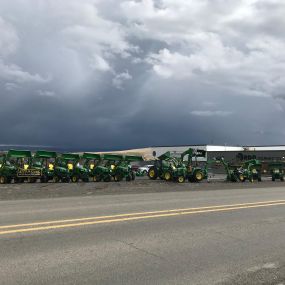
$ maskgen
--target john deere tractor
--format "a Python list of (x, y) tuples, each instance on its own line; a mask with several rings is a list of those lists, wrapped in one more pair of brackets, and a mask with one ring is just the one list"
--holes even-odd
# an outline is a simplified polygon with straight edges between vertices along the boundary
[(89, 175), (90, 171), (84, 166), (79, 163), (80, 161), (80, 155), (78, 154), (69, 153), (65, 153), (60, 156), (59, 160), (62, 166), (67, 167), (68, 170), (70, 175), (71, 180), (74, 184), (80, 180), (84, 182), (89, 182)]
[(70, 173), (67, 168), (64, 164), (62, 165), (58, 158), (57, 152), (40, 150), (35, 153), (33, 159), (33, 168), (37, 168), (42, 170), (42, 176), (39, 180), (43, 183), (45, 183), (51, 180), (55, 182), (59, 182), (59, 181), (67, 183), (70, 182)]
[(43, 173), (42, 168), (34, 167), (32, 164), (32, 155), (31, 151), (23, 150), (9, 150), (7, 154), (7, 158), (9, 161), (11, 165), (11, 162), (16, 169), (16, 175), (14, 178), (14, 182), (17, 183), (21, 183), (25, 181), (32, 183), (36, 182), (36, 181), (42, 177)]
[(277, 179), (281, 179), (279, 180), (284, 181), (285, 171), (285, 162), (283, 161), (275, 161), (277, 162), (272, 162), (269, 164), (269, 168), (271, 175), (272, 181), (275, 181)]
[(251, 159), (243, 163), (241, 167), (241, 172), (242, 172), (240, 176), (242, 182), (248, 180), (251, 182), (253, 182), (255, 180), (259, 181), (259, 183), (262, 179), (261, 178), (261, 163), (259, 160), (255, 159)]
[(94, 182), (98, 182), (102, 181), (106, 182), (110, 182), (112, 178), (112, 171), (109, 166), (105, 166), (104, 154), (84, 153), (82, 157), (83, 160), (85, 160), (84, 164), (83, 164), (86, 169), (89, 169), (89, 175), (92, 179)]
[(206, 153), (204, 150), (199, 149), (195, 149), (189, 148), (189, 149), (182, 153), (181, 156), (181, 161), (183, 161), (185, 156), (189, 156), (188, 157), (186, 164), (187, 170), (187, 178), (189, 182), (200, 182), (204, 179), (206, 179), (208, 175), (207, 168), (205, 167), (203, 168), (198, 166), (198, 163), (197, 158), (200, 157), (204, 157), (205, 159)]
[(143, 160), (141, 156), (126, 155), (108, 154), (104, 154), (104, 159), (106, 162), (105, 166), (109, 168), (112, 176), (116, 182), (122, 181), (125, 177), (126, 181), (136, 180), (135, 179), (135, 173), (132, 169), (130, 163), (133, 162), (137, 161), (141, 161)]
[(149, 168), (148, 175), (150, 179), (154, 180), (158, 178), (168, 181), (175, 181), (181, 183), (185, 182), (185, 180), (187, 176), (187, 169), (186, 167), (180, 159), (172, 156), (169, 151), (165, 153), (158, 157), (158, 160), (155, 161), (154, 165)]
[(223, 157), (218, 157), (220, 158), (213, 158), (212, 160), (208, 160), (205, 167), (207, 173), (208, 173), (208, 169), (210, 165), (215, 164), (219, 164), (223, 165), (224, 168), (226, 173), (226, 181), (231, 182), (236, 182), (243, 181), (244, 177), (243, 175), (243, 171), (239, 165), (233, 165), (228, 162), (227, 163)]
[(17, 168), (12, 164), (10, 162), (7, 157), (7, 154), (1, 154), (0, 159), (0, 184), (12, 183), (11, 182), (13, 179), (17, 180)]

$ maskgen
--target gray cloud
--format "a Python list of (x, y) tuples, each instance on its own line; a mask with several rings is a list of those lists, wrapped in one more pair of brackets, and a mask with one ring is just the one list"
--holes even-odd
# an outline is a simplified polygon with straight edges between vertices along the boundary
[(120, 1), (110, 0), (56, 1), (30, 0), (24, 1), (17, 0), (0, 2), (0, 110), (1, 144), (28, 145), (40, 145), (76, 149), (106, 149), (136, 147), (160, 144), (222, 143), (235, 144), (284, 144), (285, 132), (284, 121), (285, 55), (285, 25), (284, 21), (285, 7), (282, 1), (256, 0), (227, 1), (223, 0), (162, 0)]

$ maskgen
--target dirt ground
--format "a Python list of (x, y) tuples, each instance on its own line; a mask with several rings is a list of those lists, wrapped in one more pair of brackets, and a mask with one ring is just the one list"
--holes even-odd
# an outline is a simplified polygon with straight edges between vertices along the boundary
[(205, 181), (198, 183), (190, 183), (186, 182), (181, 184), (159, 180), (152, 181), (145, 177), (139, 177), (134, 181), (128, 182), (124, 181), (120, 182), (97, 182), (82, 183), (84, 182), (74, 183), (34, 183), (12, 184), (0, 185), (0, 200), (40, 199), (41, 198), (67, 197), (78, 196), (99, 195), (122, 194), (150, 193), (159, 192), (191, 191), (211, 191), (224, 189), (251, 188), (256, 188), (279, 187), (283, 185), (285, 186), (285, 182), (278, 181), (274, 182), (264, 178), (262, 182), (256, 182), (252, 183), (248, 182), (240, 183), (234, 183), (226, 182), (222, 179), (216, 179), (209, 182)]

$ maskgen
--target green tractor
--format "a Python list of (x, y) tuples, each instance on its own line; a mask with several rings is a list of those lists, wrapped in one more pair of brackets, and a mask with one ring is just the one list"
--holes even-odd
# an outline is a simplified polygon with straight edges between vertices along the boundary
[(148, 172), (148, 176), (151, 180), (155, 180), (159, 177), (161, 179), (168, 181), (175, 181), (181, 183), (185, 182), (185, 180), (187, 176), (187, 169), (186, 167), (181, 160), (172, 156), (171, 155), (169, 151), (165, 153), (158, 157), (158, 160), (155, 161), (154, 165), (150, 167)]
[(202, 168), (198, 166), (198, 162), (197, 158), (200, 157), (206, 158), (206, 153), (204, 150), (198, 149), (194, 150), (196, 149), (189, 148), (189, 149), (182, 153), (181, 156), (181, 161), (183, 161), (185, 156), (189, 156), (188, 157), (186, 164), (187, 170), (187, 178), (189, 182), (200, 182), (204, 179), (207, 179), (208, 176), (207, 167)]
[(218, 157), (220, 158), (214, 158), (211, 160), (207, 161), (205, 168), (206, 168), (206, 172), (208, 173), (208, 169), (211, 164), (222, 164), (225, 170), (226, 174), (226, 181), (231, 182), (236, 182), (243, 181), (244, 179), (243, 171), (239, 165), (233, 165), (225, 161), (226, 160), (222, 157)]
[(135, 173), (132, 169), (130, 163), (133, 162), (137, 161), (141, 161), (144, 159), (140, 156), (128, 155), (107, 154), (104, 155), (104, 159), (108, 162), (104, 165), (110, 169), (112, 177), (114, 178), (114, 181), (119, 182), (123, 180), (125, 178), (127, 182), (128, 181), (135, 180)]
[(112, 171), (109, 167), (105, 166), (104, 154), (84, 153), (82, 157), (85, 161), (84, 163), (84, 167), (89, 170), (89, 175), (95, 183), (96, 182), (101, 182), (99, 181), (110, 182), (112, 179)]
[[(33, 160), (31, 151), (23, 150), (9, 150), (7, 154), (7, 158), (11, 165), (12, 164), (16, 169), (16, 175), (14, 178), (14, 182), (17, 183), (24, 183), (22, 182), (27, 181), (30, 183), (34, 183), (43, 176), (43, 169), (38, 167), (34, 167), (32, 163)], [(9, 179), (8, 182), (10, 182)]]
[(283, 161), (275, 161), (277, 162), (273, 162), (269, 163), (269, 168), (271, 175), (272, 182), (273, 181), (275, 181), (277, 179), (281, 179), (279, 180), (284, 181), (285, 171), (285, 162)]
[(42, 170), (42, 176), (39, 180), (43, 183), (46, 183), (51, 180), (53, 180), (53, 182), (58, 182), (60, 181), (66, 183), (70, 182), (70, 173), (67, 168), (64, 164), (62, 165), (58, 158), (57, 152), (40, 150), (35, 153), (33, 157), (33, 161), (32, 164), (34, 168), (37, 168)]
[(84, 182), (89, 182), (89, 175), (90, 171), (84, 166), (79, 163), (80, 161), (80, 156), (79, 154), (67, 153), (63, 153), (58, 160), (60, 161), (60, 165), (67, 168), (69, 172), (71, 180), (74, 184), (80, 180)]
[(12, 183), (11, 182), (12, 180), (17, 181), (17, 168), (12, 164), (10, 162), (7, 156), (7, 154), (1, 154), (0, 159), (0, 184)]
[(240, 176), (242, 182), (248, 180), (251, 182), (253, 182), (255, 180), (260, 181), (258, 182), (262, 181), (261, 176), (261, 166), (262, 166), (260, 161), (256, 159), (252, 159), (243, 163), (241, 167), (241, 172), (242, 172)]

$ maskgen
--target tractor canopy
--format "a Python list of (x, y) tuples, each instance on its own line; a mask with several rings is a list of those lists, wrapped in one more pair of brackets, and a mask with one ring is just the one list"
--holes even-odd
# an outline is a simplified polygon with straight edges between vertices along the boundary
[(73, 161), (78, 160), (80, 159), (80, 155), (78, 154), (69, 153), (65, 153), (61, 155), (61, 158), (65, 160), (68, 160)]
[(48, 151), (40, 150), (41, 151), (37, 151), (34, 156), (36, 158), (57, 158), (57, 153), (52, 151)]
[(9, 150), (7, 156), (9, 158), (31, 158), (32, 156), (32, 155), (31, 151), (23, 150)]
[(89, 153), (84, 153), (82, 156), (83, 159), (92, 160), (102, 160), (104, 159), (104, 155), (103, 154)]
[(124, 156), (123, 155), (111, 154), (104, 154), (104, 160), (113, 161), (120, 161), (124, 160)]
[(139, 161), (143, 161), (143, 157), (141, 156), (130, 155), (126, 155), (124, 158), (124, 160), (130, 162)]

